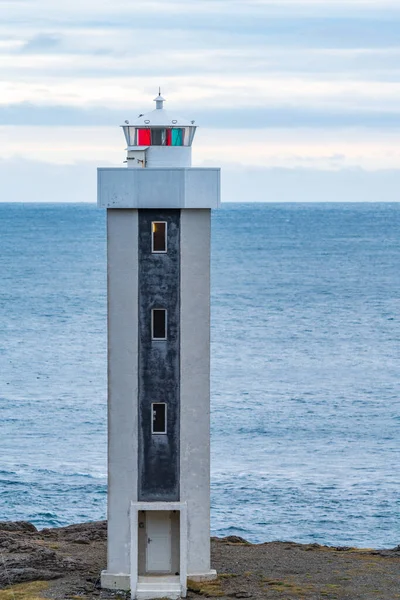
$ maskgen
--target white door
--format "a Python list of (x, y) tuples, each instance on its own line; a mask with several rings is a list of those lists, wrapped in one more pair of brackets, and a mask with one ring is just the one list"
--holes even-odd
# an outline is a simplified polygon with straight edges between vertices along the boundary
[(150, 573), (171, 573), (171, 525), (170, 512), (166, 511), (147, 511), (146, 515), (147, 549), (146, 556), (147, 562), (146, 567), (146, 571)]

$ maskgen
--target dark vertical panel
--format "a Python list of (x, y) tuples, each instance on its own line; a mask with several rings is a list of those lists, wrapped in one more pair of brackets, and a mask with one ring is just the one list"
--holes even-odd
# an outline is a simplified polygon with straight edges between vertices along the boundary
[[(139, 210), (139, 401), (139, 458), (138, 497), (139, 501), (179, 501), (179, 415), (180, 411), (179, 400), (179, 357), (180, 345), (179, 334), (180, 310), (180, 210)], [(151, 311), (156, 308), (163, 308), (167, 310), (167, 341), (155, 341), (151, 339)], [(151, 403), (167, 402), (167, 434), (151, 434)], [(168, 225), (167, 229), (168, 241), (166, 254), (152, 254), (152, 221), (166, 221)]]

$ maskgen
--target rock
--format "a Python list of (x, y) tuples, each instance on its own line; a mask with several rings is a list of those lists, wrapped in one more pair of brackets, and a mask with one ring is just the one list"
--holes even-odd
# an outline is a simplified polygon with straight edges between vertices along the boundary
[(248, 591), (242, 590), (244, 591), (239, 591), (235, 593), (235, 597), (238, 598), (251, 598), (252, 596), (252, 594)]
[(7, 577), (0, 576), (0, 588), (15, 584), (39, 580), (42, 581), (47, 581), (63, 577), (64, 573), (60, 571), (51, 571), (43, 569), (38, 569), (27, 566), (24, 568), (13, 568), (8, 570)]
[(304, 551), (306, 551), (308, 552), (320, 549), (321, 547), (320, 545), (316, 543), (314, 543), (304, 546)]
[(106, 521), (101, 521), (99, 522), (95, 522), (73, 525), (57, 529), (57, 534), (58, 538), (67, 541), (86, 544), (97, 540), (105, 540), (107, 535), (107, 526)]
[(27, 540), (22, 536), (6, 532), (0, 532), (0, 546), (2, 549), (2, 568), (0, 568), (0, 587), (8, 585), (27, 581), (56, 579), (64, 576), (66, 572), (85, 570), (86, 566), (83, 561), (74, 558), (66, 557), (57, 552), (38, 543), (32, 537)]
[(34, 532), (32, 533), (38, 532), (36, 528), (32, 523), (24, 521), (8, 522), (0, 522), (0, 531), (5, 531)]
[(233, 536), (228, 536), (224, 538), (223, 539), (222, 537), (223, 541), (233, 544), (249, 544), (249, 542), (243, 538), (239, 536), (237, 536), (231, 535)]

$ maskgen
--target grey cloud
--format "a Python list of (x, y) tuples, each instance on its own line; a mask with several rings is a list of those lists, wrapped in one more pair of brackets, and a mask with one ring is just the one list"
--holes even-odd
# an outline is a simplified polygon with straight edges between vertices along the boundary
[[(73, 22), (59, 23), (61, 34), (57, 32), (56, 23), (52, 24), (53, 30), (34, 35), (22, 48), (13, 51), (34, 54), (45, 53), (80, 56), (82, 60), (70, 65), (63, 64), (62, 70), (57, 64), (46, 68), (46, 75), (61, 76), (77, 75), (87, 77), (114, 77), (134, 71), (139, 75), (160, 73), (166, 76), (199, 73), (232, 72), (287, 73), (294, 72), (303, 76), (323, 72), (326, 76), (351, 75), (353, 79), (399, 80), (398, 55), (394, 52), (400, 48), (400, 12), (392, 19), (382, 16), (375, 20), (364, 18), (361, 12), (358, 18), (280, 18), (267, 17), (262, 11), (259, 18), (229, 11), (224, 14), (200, 14), (195, 17), (186, 13), (173, 15), (161, 13), (140, 13), (131, 18), (113, 14), (103, 21), (85, 23), (88, 30), (82, 31), (83, 24), (78, 19)], [(85, 65), (85, 56), (107, 56), (115, 59), (112, 64)], [(189, 51), (187, 61), (184, 56), (188, 50), (196, 52), (214, 50), (215, 56), (193, 62)], [(158, 54), (147, 49), (149, 34), (164, 49)], [(377, 51), (364, 54), (351, 51), (364, 48)], [(14, 69), (8, 68), (9, 78), (15, 77)], [(98, 28), (106, 30), (102, 36), (98, 35)], [(182, 53), (181, 57), (174, 57), (173, 53)], [(40, 76), (42, 72), (39, 66), (36, 71)], [(242, 47), (244, 56), (239, 55)], [(328, 51), (319, 54), (320, 49)]]
[(349, 127), (386, 128), (400, 128), (400, 112), (391, 111), (361, 110), (354, 106), (347, 110), (337, 110), (318, 108), (298, 108), (289, 107), (251, 108), (246, 108), (218, 110), (202, 110), (196, 111), (196, 118), (198, 122), (204, 123), (206, 127), (249, 128), (280, 128), (297, 127), (326, 128)]
[[(154, 32), (158, 30), (165, 31), (171, 38), (184, 32), (190, 32), (196, 36), (207, 36), (204, 43), (210, 43), (209, 36), (213, 36), (212, 43), (217, 46), (219, 42), (218, 36), (225, 34), (240, 41), (243, 37), (252, 36), (255, 42), (287, 47), (340, 48), (374, 48), (395, 47), (400, 45), (400, 9), (391, 13), (382, 9), (372, 16), (370, 12), (359, 9), (356, 14), (348, 16), (345, 10), (338, 16), (320, 15), (316, 7), (316, 12), (305, 15), (297, 14), (287, 6), (284, 14), (274, 15), (268, 6), (259, 6), (258, 10), (251, 11), (219, 10), (205, 9), (195, 15), (183, 8), (174, 12), (163, 9), (161, 5), (159, 10), (147, 10), (144, 3), (139, 9), (103, 12), (94, 10), (83, 15), (70, 13), (74, 18), (65, 19), (65, 15), (48, 15), (46, 19), (37, 20), (37, 10), (32, 16), (31, 25), (33, 29), (49, 27), (53, 30), (62, 30), (68, 27), (71, 31), (90, 30), (106, 29), (136, 33), (147, 32), (155, 42), (157, 38)], [(90, 14), (98, 15), (95, 19), (89, 18)], [(11, 15), (8, 23), (12, 25)]]
[[(335, 110), (317, 108), (313, 109), (289, 107), (281, 107), (231, 108), (199, 109), (193, 108), (191, 112), (199, 125), (210, 128), (249, 129), (301, 127), (318, 128), (355, 127), (379, 129), (396, 129), (400, 127), (400, 111), (380, 111), (355, 108), (347, 110)], [(115, 126), (121, 124), (126, 118), (130, 118), (134, 112), (131, 107), (127, 105), (126, 109), (116, 110), (98, 107), (94, 108), (82, 108), (66, 106), (38, 106), (26, 103), (7, 106), (0, 106), (0, 125), (60, 126)], [(177, 106), (176, 111), (184, 116), (187, 112), (187, 108)]]
[[(160, 37), (164, 47), (163, 57), (152, 51), (141, 50), (129, 53), (129, 38), (115, 46), (112, 37), (98, 45), (98, 41), (86, 36), (84, 46), (79, 39), (71, 39), (54, 35), (39, 36), (25, 45), (22, 49), (8, 50), (8, 53), (51, 53), (53, 57), (70, 54), (75, 57), (79, 55), (80, 60), (71, 60), (69, 65), (63, 62), (61, 69), (56, 60), (51, 66), (46, 66), (45, 75), (55, 77), (76, 76), (88, 78), (103, 77), (112, 78), (135, 75), (169, 77), (217, 73), (232, 74), (240, 77), (240, 73), (256, 73), (261, 76), (272, 74), (301, 76), (303, 80), (323, 74), (325, 79), (344, 78), (350, 76), (353, 80), (376, 81), (400, 81), (400, 47), (395, 49), (376, 49), (360, 50), (350, 49), (328, 50), (307, 48), (287, 49), (254, 44), (254, 40), (248, 40), (241, 48), (235, 39), (227, 38), (221, 41), (218, 49), (207, 47), (205, 41), (199, 38), (190, 40), (190, 45), (185, 39), (180, 42), (186, 47), (186, 52), (181, 54), (177, 46), (172, 47), (163, 33)], [(10, 79), (19, 72), (14, 64), (8, 67)], [(31, 66), (30, 75), (36, 71), (39, 77), (43, 72), (43, 68)], [(109, 59), (106, 63), (100, 60), (95, 62), (91, 60), (93, 56), (105, 56)], [(140, 38), (135, 36), (136, 42), (140, 45)]]
[(191, 31), (196, 34), (210, 35), (227, 32), (233, 37), (239, 39), (243, 36), (251, 35), (268, 44), (283, 47), (344, 48), (366, 48), (395, 47), (400, 45), (400, 13), (396, 13), (391, 19), (381, 16), (375, 19), (355, 18), (309, 18), (297, 17), (276, 18), (263, 14), (257, 17), (253, 15), (240, 15), (228, 12), (224, 14), (213, 14), (196, 16), (195, 20), (190, 14), (167, 15), (157, 14), (145, 15), (141, 14), (126, 18), (116, 15), (103, 19), (83, 21), (75, 26), (93, 28), (110, 28), (139, 31), (161, 29), (168, 30), (172, 37), (175, 31)]
[(77, 125), (98, 126), (114, 125), (122, 123), (126, 118), (126, 113), (105, 108), (92, 108), (88, 109), (69, 106), (39, 106), (28, 103), (22, 103), (14, 105), (0, 105), (0, 125), (19, 125), (42, 126), (73, 126)]
[[(43, 32), (36, 35), (27, 40), (22, 47), (9, 51), (9, 53), (20, 54), (50, 54), (55, 57), (59, 55), (80, 55), (84, 59), (85, 56), (113, 55), (120, 56), (127, 53), (128, 48), (122, 51), (121, 46), (117, 52), (115, 46), (115, 37), (110, 37), (108, 41), (108, 45), (93, 32), (91, 36), (89, 31), (85, 35), (77, 31), (72, 36), (70, 31), (63, 31), (62, 35), (59, 33)], [(58, 72), (59, 68), (55, 66), (55, 71)], [(98, 68), (101, 70), (101, 63)]]
[(26, 42), (24, 46), (18, 51), (31, 54), (44, 53), (53, 53), (60, 47), (61, 41), (61, 36), (53, 34), (45, 34), (39, 34), (34, 36)]

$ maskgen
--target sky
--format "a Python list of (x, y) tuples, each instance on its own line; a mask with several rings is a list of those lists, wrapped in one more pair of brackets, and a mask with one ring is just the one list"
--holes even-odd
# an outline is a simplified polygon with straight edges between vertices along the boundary
[(0, 0), (0, 201), (96, 202), (96, 166), (123, 166), (126, 145), (119, 124), (155, 107), (153, 101), (160, 85), (169, 110), (195, 121), (200, 126), (193, 145), (193, 166), (222, 166), (222, 200), (227, 201), (393, 201), (400, 200), (400, 0), (88, 0)]

